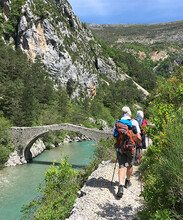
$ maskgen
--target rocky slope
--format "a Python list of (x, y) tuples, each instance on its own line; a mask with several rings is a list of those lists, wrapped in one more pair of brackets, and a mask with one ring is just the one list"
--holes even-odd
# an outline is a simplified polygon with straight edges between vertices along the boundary
[(4, 33), (2, 37), (6, 42), (17, 48), (20, 48), (33, 62), (37, 59), (42, 61), (55, 82), (55, 86), (61, 85), (67, 88), (72, 88), (72, 98), (79, 96), (81, 92), (93, 97), (94, 96), (99, 85), (99, 77), (104, 76), (109, 82), (118, 79), (122, 80), (126, 78), (123, 72), (118, 68), (116, 66), (112, 59), (104, 57), (102, 49), (99, 43), (94, 38), (92, 33), (85, 25), (81, 23), (80, 19), (74, 15), (71, 5), (65, 0), (26, 0), (25, 3), (20, 6), (20, 15), (17, 20), (18, 22), (15, 28), (16, 32), (12, 36), (8, 36), (6, 32), (7, 24), (9, 25), (13, 24), (11, 18), (16, 4), (16, 0), (5, 0), (1, 3), (2, 11), (1, 15), (2, 19), (1, 29), (2, 29)]
[(91, 24), (87, 24), (88, 27), (96, 37), (105, 42), (112, 47), (116, 47), (122, 52), (128, 53), (135, 57), (138, 61), (148, 68), (157, 75), (171, 76), (174, 67), (180, 65), (183, 59), (183, 21), (178, 21), (176, 22), (171, 22), (148, 24), (113, 24), (109, 25)]
[[(86, 25), (96, 34), (96, 35), (100, 40), (101, 38), (105, 41), (107, 41), (112, 43), (116, 42), (119, 43), (132, 42), (130, 43), (136, 42), (142, 44), (146, 44), (148, 45), (156, 43), (166, 43), (164, 42), (171, 43), (175, 43), (175, 42), (179, 43), (183, 42), (183, 21), (177, 21), (175, 22), (165, 22), (161, 23), (145, 24), (94, 24), (90, 23)], [(112, 35), (113, 32), (113, 37)]]

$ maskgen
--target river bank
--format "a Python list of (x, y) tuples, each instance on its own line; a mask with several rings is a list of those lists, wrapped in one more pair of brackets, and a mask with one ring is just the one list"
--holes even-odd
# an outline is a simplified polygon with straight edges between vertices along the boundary
[(20, 211), (23, 205), (27, 205), (33, 200), (40, 196), (40, 192), (37, 191), (39, 184), (44, 180), (46, 170), (56, 161), (56, 164), (60, 163), (60, 160), (64, 158), (64, 156), (68, 156), (68, 161), (74, 169), (81, 169), (90, 163), (93, 152), (96, 147), (94, 141), (84, 141), (80, 142), (65, 143), (60, 147), (56, 147), (51, 150), (46, 150), (41, 154), (32, 160), (32, 162), (23, 165), (17, 166), (6, 167), (0, 171), (0, 214), (1, 212), (0, 219), (5, 220), (13, 219), (20, 220), (22, 214)]
[[(14, 166), (25, 164), (27, 163), (27, 161), (22, 159), (19, 154), (17, 150), (15, 148), (14, 152), (11, 153), (8, 160), (4, 165), (5, 167)], [(34, 158), (41, 154), (42, 153), (46, 150), (46, 146), (42, 140), (40, 139), (38, 139), (33, 145), (30, 150), (32, 155), (32, 158)], [(63, 141), (57, 145), (60, 146), (67, 143), (78, 142), (87, 141), (85, 140), (90, 140), (89, 138), (83, 135), (82, 136), (78, 136), (74, 137), (72, 136), (66, 135)], [(57, 147), (53, 144), (52, 147), (53, 148)]]

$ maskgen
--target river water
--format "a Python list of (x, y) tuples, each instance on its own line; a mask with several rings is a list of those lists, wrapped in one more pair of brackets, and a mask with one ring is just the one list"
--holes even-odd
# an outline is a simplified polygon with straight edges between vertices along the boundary
[(44, 174), (55, 159), (57, 163), (63, 158), (65, 154), (69, 156), (68, 162), (74, 166), (72, 168), (81, 169), (83, 165), (87, 165), (91, 161), (91, 157), (95, 148), (95, 141), (85, 141), (83, 142), (77, 142), (66, 144), (64, 144), (62, 148), (58, 147), (53, 149), (49, 151), (45, 151), (40, 155), (38, 157), (34, 158), (32, 163), (27, 164), (14, 167), (7, 167), (0, 171), (0, 220), (19, 220), (21, 216), (21, 212), (20, 211), (22, 206), (26, 205), (36, 197), (40, 194), (36, 189), (38, 188), (39, 184), (44, 178)]

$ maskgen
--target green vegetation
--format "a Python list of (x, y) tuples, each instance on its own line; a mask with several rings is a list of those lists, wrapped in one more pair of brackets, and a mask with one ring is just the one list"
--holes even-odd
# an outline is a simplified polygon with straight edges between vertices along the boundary
[[(183, 85), (183, 67), (181, 67), (176, 70), (176, 74), (166, 82), (158, 85), (156, 92), (158, 95), (150, 97), (149, 110), (150, 120), (156, 125), (148, 131), (153, 141), (153, 145), (147, 149), (146, 156), (142, 158), (142, 168), (144, 185), (144, 189), (142, 195), (145, 201), (146, 209), (140, 212), (139, 215), (142, 220), (151, 219), (159, 219), (163, 220), (172, 219), (183, 219), (183, 213), (182, 207), (183, 203), (183, 178), (182, 169), (183, 147), (182, 143), (183, 129), (182, 119)], [(34, 218), (37, 219), (41, 218), (46, 219), (54, 218), (57, 219), (63, 219), (67, 218), (71, 210), (76, 197), (77, 189), (81, 188), (88, 178), (91, 173), (97, 168), (99, 163), (103, 160), (110, 160), (114, 161), (116, 156), (113, 146), (114, 142), (112, 139), (107, 141), (102, 140), (94, 152), (93, 161), (84, 170), (71, 172), (71, 166), (69, 166), (66, 159), (57, 167), (51, 166), (45, 176), (44, 184), (42, 184), (40, 188), (44, 195), (37, 201), (33, 201), (27, 206), (23, 207), (24, 219)], [(65, 183), (65, 181), (70, 183), (70, 188), (66, 187), (63, 195), (60, 185)], [(64, 195), (70, 195), (69, 198)], [(53, 192), (60, 192), (56, 194)], [(57, 205), (60, 200), (59, 206)]]
[(96, 148), (91, 164), (87, 166), (84, 170), (79, 171), (73, 170), (71, 165), (67, 163), (67, 158), (61, 160), (60, 165), (56, 166), (53, 164), (47, 171), (45, 175), (44, 181), (40, 184), (39, 191), (42, 192), (42, 196), (36, 200), (33, 200), (29, 205), (25, 205), (22, 209), (23, 215), (22, 220), (24, 219), (28, 220), (29, 219), (66, 219), (69, 215), (72, 209), (74, 202), (77, 197), (77, 193), (79, 189), (83, 186), (84, 182), (86, 182), (89, 176), (97, 167), (99, 163), (103, 160), (107, 160), (115, 158), (115, 152), (113, 146), (113, 140), (107, 141), (101, 140), (100, 146)]
[[(183, 26), (183, 22), (181, 21), (177, 21), (179, 22), (172, 22), (153, 24), (121, 24), (101, 25), (97, 24), (97, 26), (92, 26), (88, 25), (91, 29), (94, 34), (101, 40), (106, 43), (110, 44), (114, 44), (118, 39), (125, 39), (124, 41), (125, 43), (134, 42), (142, 42), (142, 36), (148, 40), (154, 40), (154, 42), (158, 44), (164, 42), (162, 43), (168, 42), (168, 36), (172, 36), (172, 32), (179, 32)], [(177, 45), (181, 45), (182, 41), (179, 39), (175, 42), (171, 42), (176, 44)], [(144, 41), (144, 44), (148, 45), (148, 43)], [(162, 37), (163, 35), (162, 40), (161, 39), (161, 35)]]
[(79, 188), (79, 185), (77, 179), (77, 172), (72, 169), (71, 165), (67, 163), (67, 158), (61, 160), (60, 165), (56, 166), (52, 165), (45, 175), (44, 182), (39, 188), (42, 193), (42, 197), (37, 201), (32, 201), (28, 206), (24, 206), (23, 209), (24, 215), (22, 219), (59, 219), (65, 219), (69, 214), (72, 208), (74, 202), (77, 196), (77, 192)]
[[(4, 35), (6, 40), (9, 40), (10, 36), (11, 37), (14, 39), (15, 43), (16, 46), (17, 42), (17, 31), (20, 17), (21, 13), (21, 8), (25, 3), (25, 1), (23, 0), (12, 0), (10, 4), (11, 10), (7, 15), (8, 19), (7, 22), (1, 15), (0, 20), (2, 21), (0, 29), (0, 34), (1, 36)], [(0, 14), (2, 11), (2, 9), (0, 9)]]
[(9, 133), (8, 129), (10, 128), (10, 122), (7, 120), (2, 116), (0, 116), (0, 169), (2, 168), (4, 163), (8, 160), (9, 155), (11, 152), (11, 146)]
[(21, 126), (30, 126), (37, 123), (38, 117), (36, 116), (40, 115), (41, 111), (49, 108), (53, 99), (54, 95), (53, 84), (45, 70), (43, 68), (41, 64), (38, 59), (36, 63), (31, 64), (25, 56), (19, 50), (15, 51), (10, 47), (6, 46), (1, 42), (0, 53), (0, 73), (1, 71), (0, 80), (0, 92), (1, 94), (0, 105), (4, 115), (7, 119), (11, 120), (14, 125)]
[(145, 200), (146, 210), (140, 213), (141, 219), (159, 219), (163, 220), (172, 219), (183, 219), (183, 172), (182, 174), (183, 166), (183, 146), (182, 142), (183, 132), (183, 114), (182, 110), (183, 98), (183, 67), (179, 67), (176, 71), (174, 76), (168, 80), (163, 84), (159, 84), (157, 91), (157, 95), (151, 102), (149, 107), (150, 109), (151, 121), (156, 125), (148, 131), (153, 140), (153, 145), (148, 148), (146, 154), (142, 161), (142, 166), (144, 185), (144, 190), (142, 194)]
[(119, 48), (117, 47), (111, 47), (104, 43), (100, 41), (98, 42), (102, 45), (104, 52), (104, 56), (113, 58), (114, 61), (118, 67), (119, 67), (126, 73), (130, 76), (138, 83), (144, 88), (150, 91), (155, 88), (156, 76), (149, 68), (147, 68), (141, 63), (131, 54), (125, 52)]
[[(100, 73), (98, 86), (95, 98), (91, 99), (86, 96), (87, 91), (83, 92), (78, 99), (70, 99), (77, 84), (70, 78), (65, 89), (58, 84), (55, 90), (53, 81), (44, 68), (38, 56), (34, 64), (19, 50), (14, 50), (0, 41), (0, 163), (0, 168), (2, 168), (12, 150), (8, 130), (11, 125), (18, 126), (32, 126), (65, 123), (82, 124), (87, 127), (102, 129), (102, 125), (99, 119), (104, 119), (111, 128), (116, 120), (121, 116), (121, 109), (123, 105), (127, 105), (132, 109), (133, 115), (136, 111), (134, 104), (142, 105), (146, 115), (155, 126), (149, 130), (149, 134), (153, 140), (153, 145), (148, 148), (146, 155), (142, 161), (144, 188), (142, 195), (145, 200), (146, 210), (138, 214), (144, 219), (183, 219), (183, 185), (182, 164), (183, 156), (182, 133), (183, 73), (183, 67), (175, 68), (173, 64), (175, 60), (181, 61), (182, 54), (178, 52), (170, 52), (169, 47), (173, 45), (174, 49), (180, 50), (183, 42), (175, 43), (156, 43), (150, 46), (143, 45), (139, 43), (132, 43), (132, 35), (136, 37), (146, 33), (149, 27), (149, 35), (155, 39), (157, 35), (152, 31), (161, 29), (159, 25), (153, 25), (154, 29), (148, 25), (128, 26), (123, 35), (130, 40), (124, 44), (114, 42), (122, 35), (122, 29), (117, 26), (105, 28), (103, 32), (99, 29), (97, 37), (106, 43), (100, 42), (102, 49), (96, 53), (107, 58), (112, 57), (119, 70), (126, 73), (134, 80), (153, 94), (145, 101), (141, 93), (133, 84), (132, 80), (110, 82), (104, 74)], [(113, 146), (113, 140), (107, 142), (102, 140), (95, 152), (93, 160), (90, 165), (82, 171), (76, 172), (68, 163), (66, 158), (62, 160), (59, 166), (52, 165), (45, 175), (44, 182), (40, 185), (41, 197), (23, 208), (23, 219), (64, 219), (68, 217), (79, 189), (102, 160), (114, 159), (115, 153)], [(35, 0), (31, 8), (32, 12), (39, 17), (35, 24), (46, 18), (54, 17), (51, 23), (59, 36), (63, 35), (58, 28), (58, 23), (63, 22), (64, 26), (73, 31), (72, 19), (66, 20), (67, 14), (61, 14), (52, 1)], [(20, 0), (12, 0), (7, 22), (0, 7), (0, 37), (4, 37), (8, 42), (11, 36), (17, 45), (17, 30), (22, 7), (26, 1)], [(76, 42), (76, 36), (74, 32), (70, 37), (66, 36), (60, 50), (68, 49), (74, 63), (79, 53), (72, 51), (71, 46), (75, 43), (81, 51), (86, 51), (85, 42)], [(55, 132), (43, 137), (47, 148), (51, 148), (53, 143), (57, 144), (62, 141), (66, 132)], [(169, 58), (158, 61), (153, 61), (149, 58), (151, 52), (167, 49)], [(96, 57), (95, 48), (97, 44), (92, 39), (89, 43), (90, 49), (87, 53), (91, 60)], [(181, 28), (182, 23), (170, 23), (169, 30)], [(143, 52), (145, 58), (141, 59), (137, 53)], [(95, 119), (96, 124), (89, 122), (88, 117)], [(84, 64), (87, 66), (94, 65), (94, 62)], [(86, 23), (82, 26), (86, 29)]]
[[(133, 24), (125, 25), (121, 24), (107, 25), (96, 25), (98, 26), (88, 24), (89, 27), (99, 40), (105, 52), (104, 57), (112, 57), (116, 64), (126, 73), (130, 76), (139, 84), (150, 92), (155, 88), (157, 79), (163, 80), (164, 78), (168, 79), (170, 77), (174, 75), (174, 69), (176, 65), (180, 65), (183, 56), (182, 49), (182, 44), (183, 40), (180, 33), (183, 22), (179, 21), (180, 22), (173, 22), (162, 24), (152, 24), (148, 25), (144, 24)], [(181, 39), (174, 42), (169, 40), (171, 37), (171, 32), (175, 33), (177, 30), (177, 37)], [(157, 59), (153, 59), (154, 56)]]
[[(97, 94), (93, 100), (86, 97), (86, 93), (81, 94), (80, 99), (71, 100), (70, 98), (76, 85), (74, 81), (70, 80), (68, 81), (66, 89), (60, 86), (55, 91), (53, 82), (41, 63), (38, 56), (35, 63), (31, 63), (27, 58), (20, 50), (14, 50), (9, 46), (4, 45), (3, 41), (0, 41), (0, 92), (1, 96), (0, 101), (0, 107), (2, 111), (2, 115), (15, 126), (29, 126), (44, 125), (60, 123), (64, 123), (83, 124), (84, 126), (102, 128), (102, 125), (98, 119), (102, 119), (106, 121), (110, 127), (112, 126), (116, 119), (120, 117), (121, 107), (125, 104), (129, 104), (132, 108), (134, 103), (143, 104), (144, 101), (141, 92), (136, 87), (132, 86), (132, 82), (130, 80), (115, 82), (110, 82), (105, 81), (101, 79), (99, 87), (97, 90)], [(55, 137), (47, 138), (45, 140), (48, 149), (51, 147), (51, 142), (55, 144)], [(95, 125), (88, 121), (88, 116), (93, 118), (97, 121)]]

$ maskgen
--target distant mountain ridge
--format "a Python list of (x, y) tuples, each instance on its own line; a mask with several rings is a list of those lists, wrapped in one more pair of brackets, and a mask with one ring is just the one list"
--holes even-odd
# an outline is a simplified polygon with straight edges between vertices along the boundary
[[(88, 23), (87, 26), (98, 39), (106, 44), (111, 48), (117, 49), (119, 54), (124, 54), (121, 56), (131, 56), (131, 59), (135, 59), (135, 60), (157, 76), (168, 78), (172, 75), (174, 71), (174, 67), (179, 66), (183, 60), (183, 20), (179, 21), (148, 24), (96, 24)], [(130, 75), (133, 76), (135, 70), (132, 70)], [(128, 70), (133, 65), (129, 63)]]
[(144, 44), (150, 44), (162, 42), (166, 42), (171, 43), (176, 42), (183, 41), (183, 20), (179, 21), (171, 22), (156, 23), (148, 24), (100, 24), (88, 23), (87, 25), (97, 37), (105, 42), (113, 42), (119, 43), (130, 42), (134, 42)]

